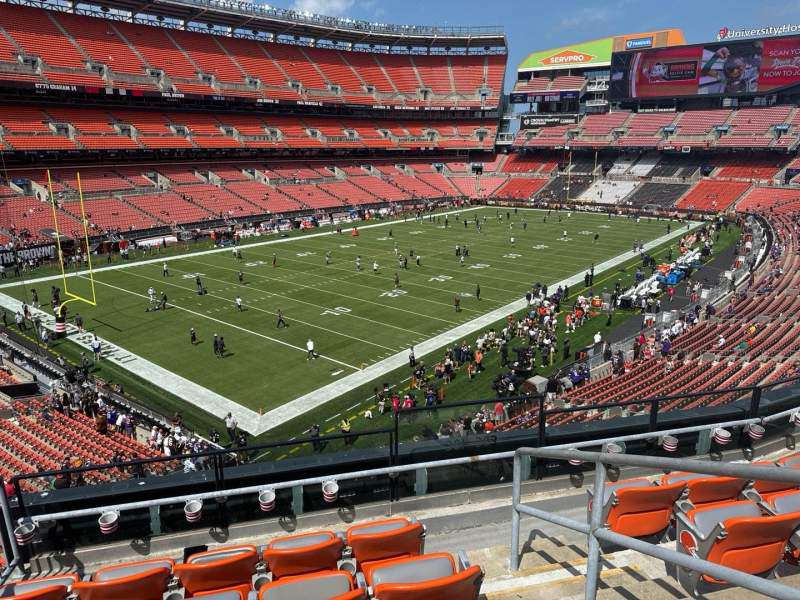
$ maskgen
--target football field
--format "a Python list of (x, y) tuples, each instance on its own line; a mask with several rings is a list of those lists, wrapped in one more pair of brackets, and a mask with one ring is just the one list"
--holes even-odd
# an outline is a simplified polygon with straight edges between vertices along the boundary
[[(160, 259), (95, 271), (97, 307), (70, 303), (70, 321), (79, 311), (89, 332), (171, 373), (251, 411), (265, 413), (300, 397), (309, 398), (313, 407), (313, 392), (354, 374), (370, 372), (369, 367), (425, 341), (473, 323), (479, 329), (481, 317), (519, 300), (534, 282), (553, 283), (620, 255), (631, 258), (634, 241), (648, 242), (667, 234), (667, 223), (586, 213), (551, 213), (522, 209), (507, 218), (506, 209), (478, 208), (448, 215), (420, 221), (375, 222), (359, 228), (359, 236), (321, 232), (288, 238), (266, 237), (241, 248), (242, 259), (237, 259), (230, 248), (171, 257), (167, 262), (169, 274), (165, 277)], [(43, 278), (2, 288), (2, 293), (28, 303), (35, 288), (46, 306), (55, 278)], [(148, 288), (167, 295), (167, 310), (149, 311)], [(214, 334), (224, 337), (226, 352), (223, 358), (215, 356), (212, 343)], [(87, 276), (73, 276), (68, 285), (72, 291), (88, 285)], [(598, 273), (597, 293), (614, 282)], [(469, 254), (462, 262), (456, 254), (456, 247), (468, 246)], [(305, 345), (312, 339), (318, 358), (310, 359)], [(185, 399), (214, 413), (200, 397)], [(197, 295), (196, 278), (199, 274), (207, 294)], [(190, 328), (196, 329), (198, 344), (190, 344)], [(278, 327), (277, 311), (283, 314), (287, 327)], [(405, 269), (398, 264), (401, 255), (409, 260)]]

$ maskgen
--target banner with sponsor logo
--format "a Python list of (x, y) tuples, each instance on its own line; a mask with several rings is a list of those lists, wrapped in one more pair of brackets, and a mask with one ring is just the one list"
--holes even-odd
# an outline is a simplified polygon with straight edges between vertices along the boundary
[(742, 96), (776, 92), (800, 84), (800, 36), (788, 36), (779, 38), (675, 47), (632, 52), (615, 53), (612, 58), (610, 96), (612, 100), (643, 98), (687, 97), (700, 95), (713, 96)]
[(575, 124), (578, 122), (578, 115), (523, 115), (521, 118), (521, 122), (520, 127), (523, 129), (529, 129), (554, 126), (562, 125)]

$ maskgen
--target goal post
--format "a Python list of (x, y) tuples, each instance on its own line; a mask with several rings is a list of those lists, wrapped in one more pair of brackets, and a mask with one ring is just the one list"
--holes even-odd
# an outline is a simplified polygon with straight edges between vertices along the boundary
[(93, 266), (89, 242), (88, 221), (86, 213), (81, 181), (79, 172), (76, 172), (80, 211), (80, 219), (82, 226), (82, 235), (80, 242), (82, 249), (86, 253), (88, 269), (86, 275), (89, 282), (89, 293), (84, 295), (79, 293), (74, 286), (70, 291), (64, 254), (62, 248), (56, 198), (53, 189), (51, 174), (47, 169), (47, 179), (56, 243), (57, 258), (61, 274), (61, 280), (65, 299), (58, 308), (57, 321), (59, 317), (66, 318), (65, 305), (71, 302), (80, 302), (92, 306), (97, 306), (97, 300), (95, 286)]

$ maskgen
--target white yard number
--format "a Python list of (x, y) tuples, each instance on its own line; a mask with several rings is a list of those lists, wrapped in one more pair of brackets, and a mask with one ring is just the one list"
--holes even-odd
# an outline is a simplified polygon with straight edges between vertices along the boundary
[(380, 241), (386, 241), (390, 239), (387, 237), (378, 237), (377, 240)]
[(314, 252), (301, 252), (296, 254), (297, 257), (306, 257), (311, 256), (317, 254)]
[(187, 273), (182, 276), (182, 279), (194, 279), (198, 276), (203, 276), (206, 274), (200, 273)]
[(544, 250), (549, 248), (549, 246), (547, 245), (540, 244), (532, 247), (535, 250)]
[(245, 264), (246, 267), (254, 267), (261, 266), (267, 264), (263, 261), (259, 260), (255, 261), (247, 262)]
[(581, 235), (592, 235), (594, 232), (587, 230), (583, 230), (578, 233)]
[(473, 270), (489, 268), (491, 266), (490, 265), (482, 263), (478, 263), (469, 266), (469, 269), (475, 269)]
[(346, 248), (356, 247), (356, 244), (341, 244), (339, 247), (342, 249), (348, 249)]
[(452, 279), (452, 277), (447, 275), (437, 275), (439, 276), (430, 277), (429, 282), (445, 282)]
[(322, 316), (326, 315), (339, 316), (343, 314), (347, 314), (351, 312), (351, 309), (344, 307), (336, 307), (332, 309), (325, 310), (321, 315)]
[(401, 290), (397, 289), (399, 290), (392, 290), (385, 292), (384, 292), (379, 296), (384, 297), (394, 298), (403, 296), (407, 294), (406, 290)]
[(419, 230), (409, 231), (409, 235), (420, 235), (424, 233), (424, 232)]
[(504, 254), (503, 258), (512, 259), (516, 259), (522, 256), (522, 255), (515, 253)]

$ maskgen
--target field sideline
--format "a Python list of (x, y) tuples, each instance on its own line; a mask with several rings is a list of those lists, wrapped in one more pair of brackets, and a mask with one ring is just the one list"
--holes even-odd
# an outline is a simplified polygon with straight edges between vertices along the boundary
[[(457, 339), (496, 321), (518, 301), (535, 280), (550, 284), (576, 274), (578, 280), (593, 261), (601, 272), (601, 261), (630, 259), (633, 240), (650, 241), (666, 233), (666, 222), (647, 222), (587, 213), (553, 215), (544, 223), (544, 213), (525, 209), (511, 215), (512, 229), (503, 209), (501, 223), (494, 208), (461, 210), (468, 223), (451, 214), (445, 229), (443, 212), (437, 221), (382, 222), (360, 227), (359, 237), (324, 232), (242, 246), (243, 260), (235, 261), (230, 250), (200, 252), (96, 270), (98, 308), (72, 306), (72, 312), (80, 311), (90, 331), (130, 353), (245, 409), (250, 416), (284, 407), (250, 430), (259, 434), (314, 407), (314, 394), (327, 388), (326, 398), (332, 398), (398, 367), (410, 345), (420, 345), (418, 356), (443, 345), (443, 334), (457, 332)], [(44, 303), (56, 278), (46, 277), (2, 288), (9, 296), (25, 302), (33, 286)], [(147, 287), (167, 293), (170, 309), (147, 313)], [(229, 354), (223, 359), (213, 357), (210, 340), (214, 333), (224, 335)], [(420, 267), (410, 258), (407, 271), (398, 267), (394, 249), (408, 256), (412, 247), (421, 258)], [(462, 266), (455, 255), (455, 244), (468, 245), (471, 253)], [(219, 417), (223, 408), (194, 397), (195, 404)], [(312, 338), (321, 358), (307, 361), (305, 343)], [(205, 296), (196, 295), (194, 277), (199, 272), (209, 293)], [(276, 310), (282, 310), (290, 327), (276, 329)], [(189, 344), (189, 327), (196, 327), (201, 344)], [(361, 254), (362, 272), (355, 271), (355, 254)], [(161, 262), (167, 262), (171, 276), (162, 277)], [(484, 223), (481, 233), (474, 227), (476, 214)], [(241, 295), (244, 311), (238, 311), (233, 301)], [(456, 313), (453, 303), (457, 295), (461, 300), (461, 311)], [(332, 265), (324, 264), (325, 252), (332, 251)], [(372, 260), (379, 262), (379, 273), (372, 273)], [(673, 222), (671, 238), (681, 235)], [(400, 276), (399, 288), (394, 287), (395, 271)], [(238, 283), (237, 271), (243, 271), (244, 283)], [(162, 386), (182, 397), (181, 390)], [(482, 299), (474, 298), (479, 283)], [(274, 251), (278, 266), (271, 266)], [(567, 241), (559, 240), (566, 229)]]

